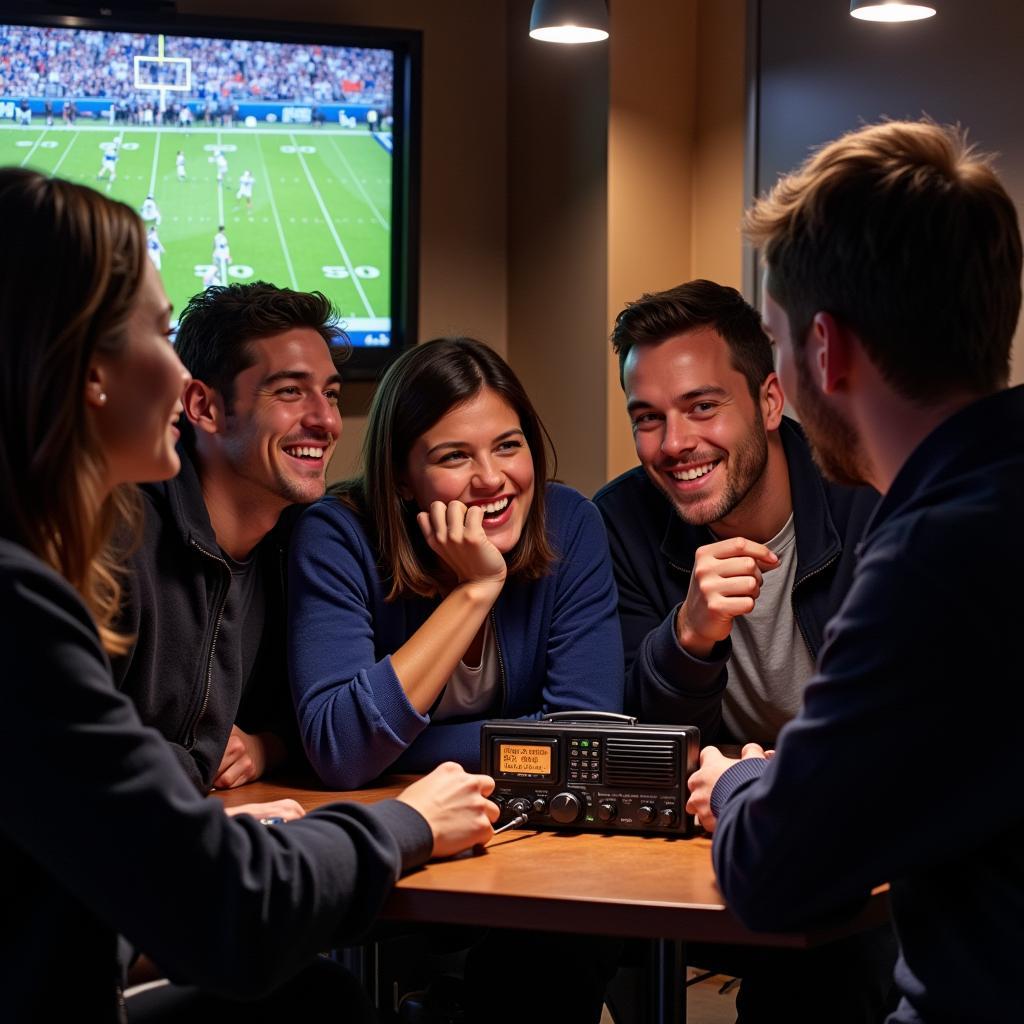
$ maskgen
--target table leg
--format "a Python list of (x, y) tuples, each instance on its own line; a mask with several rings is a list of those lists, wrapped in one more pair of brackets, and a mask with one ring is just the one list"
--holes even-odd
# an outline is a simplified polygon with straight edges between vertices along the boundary
[(648, 975), (650, 988), (649, 1004), (651, 1011), (650, 1019), (658, 1024), (684, 1024), (686, 1017), (686, 986), (684, 944), (678, 941), (665, 939), (655, 939), (650, 942)]

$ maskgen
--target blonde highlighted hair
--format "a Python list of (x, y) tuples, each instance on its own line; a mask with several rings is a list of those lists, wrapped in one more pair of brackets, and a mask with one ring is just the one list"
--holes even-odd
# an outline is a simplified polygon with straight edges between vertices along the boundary
[(134, 487), (126, 486), (107, 494), (105, 457), (92, 431), (85, 404), (86, 379), (94, 353), (116, 353), (125, 343), (125, 328), (145, 267), (145, 236), (142, 222), (131, 209), (90, 189), (23, 169), (0, 169), (0, 222), (12, 244), (0, 247), (0, 535), (21, 544), (63, 576), (79, 592), (97, 624), (103, 646), (111, 654), (124, 653), (131, 641), (112, 628), (122, 597), (120, 566), (138, 520), (138, 499)]

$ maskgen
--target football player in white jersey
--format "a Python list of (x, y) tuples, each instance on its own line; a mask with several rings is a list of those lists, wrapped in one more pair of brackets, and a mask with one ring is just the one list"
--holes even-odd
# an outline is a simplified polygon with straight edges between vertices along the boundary
[(161, 271), (161, 254), (166, 251), (158, 237), (156, 225), (154, 224), (149, 227), (146, 240), (147, 254), (157, 270)]
[(248, 170), (244, 170), (239, 182), (239, 188), (235, 199), (245, 199), (248, 211), (252, 213), (252, 195), (254, 180), (252, 173)]
[(103, 154), (100, 171), (97, 176), (98, 180), (108, 176), (108, 191), (110, 187), (116, 179), (116, 168), (119, 157), (120, 137), (116, 137), (112, 142), (105, 144)]
[(152, 195), (147, 195), (141, 208), (140, 215), (142, 220), (148, 224), (152, 222), (155, 226), (159, 226), (161, 222), (161, 216), (157, 205)]
[(229, 244), (225, 232), (224, 226), (220, 225), (213, 241), (213, 249), (212, 262), (218, 269), (221, 284), (227, 285), (227, 268), (231, 261)]
[(185, 157), (182, 150), (177, 151), (175, 160), (176, 166), (177, 177), (179, 181), (184, 181), (186, 176), (185, 161)]

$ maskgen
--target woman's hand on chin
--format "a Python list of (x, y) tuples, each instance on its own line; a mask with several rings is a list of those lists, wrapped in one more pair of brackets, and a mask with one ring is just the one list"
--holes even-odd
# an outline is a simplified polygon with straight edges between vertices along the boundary
[(507, 568), (503, 555), (487, 536), (483, 526), (484, 509), (480, 506), (467, 507), (463, 502), (456, 500), (446, 504), (440, 501), (432, 502), (429, 511), (417, 514), (417, 521), (429, 546), (455, 575), (459, 583), (468, 585), (481, 584), (500, 590), (506, 577)]

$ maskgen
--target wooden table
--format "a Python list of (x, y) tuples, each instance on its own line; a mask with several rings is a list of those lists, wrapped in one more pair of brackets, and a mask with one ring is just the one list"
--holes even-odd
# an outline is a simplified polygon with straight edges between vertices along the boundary
[[(399, 880), (381, 915), (385, 920), (522, 928), (661, 940), (656, 948), (658, 1021), (683, 1020), (681, 942), (735, 943), (803, 949), (870, 928), (888, 919), (888, 894), (884, 888), (877, 890), (857, 916), (840, 924), (796, 933), (754, 933), (744, 927), (724, 904), (714, 879), (710, 839), (525, 830), (511, 830), (497, 837), (484, 849), (426, 865)], [(291, 797), (308, 811), (336, 799), (371, 802), (396, 795), (412, 778), (393, 777), (371, 788), (342, 793), (262, 781), (216, 795), (229, 806)]]

